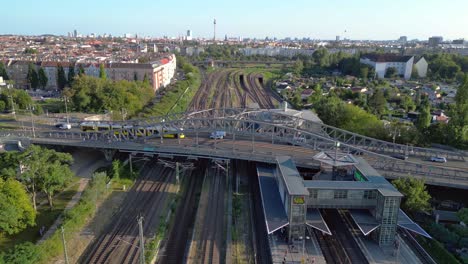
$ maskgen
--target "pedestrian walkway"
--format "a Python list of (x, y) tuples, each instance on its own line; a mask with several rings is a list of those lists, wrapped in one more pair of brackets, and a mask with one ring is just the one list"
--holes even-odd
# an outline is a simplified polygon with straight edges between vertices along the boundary
[[(64, 212), (69, 210), (71, 209), (77, 204), (81, 197), (83, 192), (87, 186), (89, 182), (89, 179), (85, 178), (81, 178), (79, 182), (79, 186), (77, 191), (76, 193), (68, 203), (64, 210)], [(51, 236), (52, 236), (59, 226), (62, 224), (63, 220), (63, 212), (62, 215), (56, 219), (56, 220), (53, 224), (42, 237), (37, 243), (39, 244), (43, 242)]]
[(301, 243), (293, 245), (288, 245), (288, 244), (279, 232), (273, 234), (269, 235), (269, 239), (273, 263), (278, 264), (299, 264), (303, 263), (310, 264), (308, 263), (319, 264), (325, 264), (326, 262), (323, 256), (319, 245), (314, 236), (307, 236), (304, 244)]

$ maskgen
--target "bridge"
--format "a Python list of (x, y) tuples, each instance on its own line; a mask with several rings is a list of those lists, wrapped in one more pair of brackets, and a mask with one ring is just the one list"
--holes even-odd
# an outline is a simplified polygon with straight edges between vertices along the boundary
[[(277, 109), (272, 110), (248, 109), (210, 109), (188, 113), (179, 113), (170, 115), (130, 121), (134, 125), (172, 128), (184, 133), (188, 138), (182, 139), (167, 139), (163, 137), (165, 132), (154, 134), (144, 132), (145, 136), (137, 135), (135, 131), (130, 129), (114, 130), (99, 132), (63, 131), (55, 130), (36, 132), (34, 138), (29, 132), (4, 132), (0, 138), (4, 140), (17, 139), (25, 145), (32, 143), (37, 144), (98, 148), (111, 155), (115, 151), (156, 155), (239, 159), (275, 163), (276, 155), (290, 155), (296, 164), (303, 167), (317, 167), (321, 164), (312, 158), (316, 153), (327, 152), (335, 155), (345, 153), (359, 153), (386, 178), (392, 178), (411, 176), (423, 179), (429, 184), (468, 189), (468, 169), (465, 153), (425, 148), (409, 147), (405, 145), (394, 144), (356, 134), (297, 116), (292, 116)], [(436, 164), (420, 159), (432, 156), (443, 156), (447, 158), (447, 163)], [(220, 140), (209, 139), (209, 133), (216, 130), (227, 131), (227, 137)], [(410, 160), (401, 160), (390, 157), (395, 153), (408, 155)]]

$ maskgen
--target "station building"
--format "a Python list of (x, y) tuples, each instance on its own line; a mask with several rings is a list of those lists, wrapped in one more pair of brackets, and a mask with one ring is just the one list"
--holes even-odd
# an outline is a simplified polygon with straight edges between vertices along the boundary
[(321, 209), (347, 209), (351, 217), (362, 233), (366, 236), (370, 235), (383, 250), (394, 245), (397, 227), (405, 228), (425, 236), (431, 237), (407, 216), (400, 208), (402, 194), (363, 159), (346, 154), (320, 153), (313, 157), (320, 164), (320, 170), (306, 179), (301, 175), (290, 157), (284, 156), (278, 156), (276, 166), (266, 165), (257, 165), (257, 169), (267, 229), (267, 233), (271, 234), (279, 230), (287, 232), (288, 241), (299, 242), (306, 237), (305, 229), (309, 227), (319, 230), (325, 234), (333, 235), (321, 213)]

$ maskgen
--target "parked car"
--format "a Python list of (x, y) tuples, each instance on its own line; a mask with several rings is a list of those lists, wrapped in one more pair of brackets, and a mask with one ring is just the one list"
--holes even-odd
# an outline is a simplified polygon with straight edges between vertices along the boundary
[(399, 154), (394, 154), (396, 155), (391, 155), (391, 157), (402, 160), (407, 160), (408, 158), (408, 156)]
[(65, 123), (59, 123), (55, 125), (55, 127), (63, 130), (67, 130), (71, 129), (71, 124)]
[(222, 139), (226, 136), (226, 132), (224, 131), (215, 131), (210, 134), (210, 139)]
[(435, 162), (444, 163), (448, 162), (447, 161), (445, 157), (440, 157), (434, 156), (430, 158), (430, 161)]
[(364, 154), (361, 150), (352, 150), (350, 153), (350, 154), (358, 156), (360, 156)]

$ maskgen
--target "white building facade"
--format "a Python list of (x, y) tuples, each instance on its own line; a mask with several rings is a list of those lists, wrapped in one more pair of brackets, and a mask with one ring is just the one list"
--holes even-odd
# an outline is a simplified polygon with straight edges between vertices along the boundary
[(397, 75), (401, 76), (407, 80), (411, 78), (412, 71), (414, 60), (414, 56), (403, 56), (391, 54), (366, 54), (361, 57), (360, 62), (364, 64), (368, 65), (374, 68), (377, 78), (384, 78), (388, 68), (392, 67), (396, 69)]

